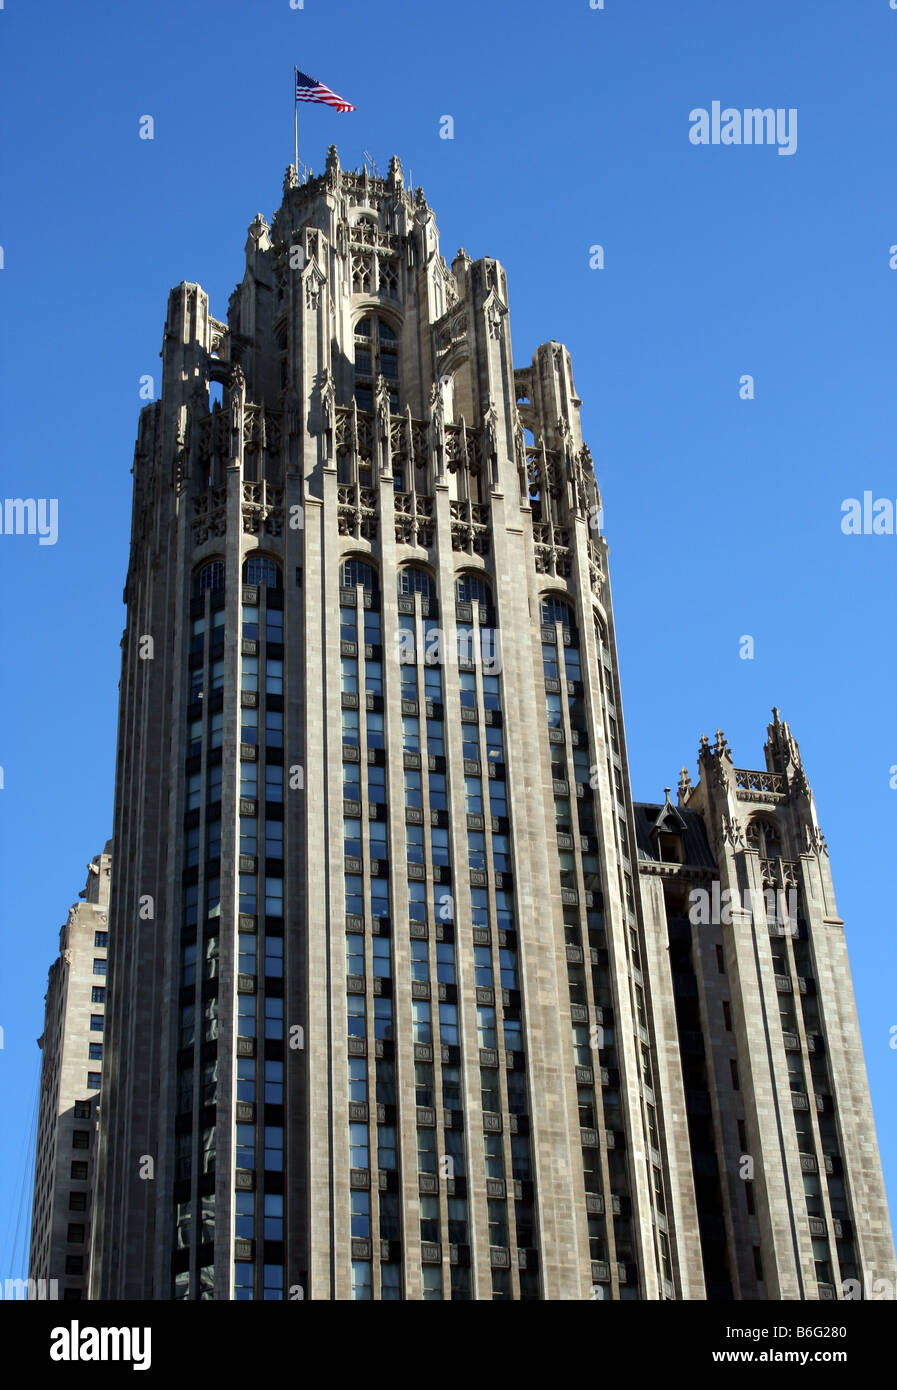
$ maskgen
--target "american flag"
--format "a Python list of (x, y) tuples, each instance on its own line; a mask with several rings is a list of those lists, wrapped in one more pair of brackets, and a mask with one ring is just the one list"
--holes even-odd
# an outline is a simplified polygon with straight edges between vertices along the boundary
[(296, 88), (295, 97), (297, 101), (304, 101), (325, 104), (334, 108), (339, 112), (355, 111), (355, 106), (340, 97), (325, 85), (296, 69)]

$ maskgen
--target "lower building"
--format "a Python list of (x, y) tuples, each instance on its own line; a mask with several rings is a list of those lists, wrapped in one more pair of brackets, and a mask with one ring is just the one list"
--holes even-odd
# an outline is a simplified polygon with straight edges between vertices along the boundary
[(86, 886), (60, 931), (59, 954), (49, 971), (44, 1030), (38, 1041), (42, 1054), (29, 1272), (33, 1288), (67, 1301), (87, 1298), (98, 1102), (101, 1080), (106, 987), (111, 850), (111, 840), (89, 864)]
[(675, 1022), (675, 1037), (666, 1037), (682, 1086), (706, 1291), (708, 1299), (851, 1299), (882, 1277), (894, 1284), (895, 1258), (846, 949), (845, 925), (836, 908), (829, 857), (796, 741), (774, 709), (762, 771), (737, 768), (721, 731), (713, 744), (702, 738), (697, 786), (683, 769), (677, 806), (635, 804), (641, 895), (647, 939), (654, 942), (655, 1013)]

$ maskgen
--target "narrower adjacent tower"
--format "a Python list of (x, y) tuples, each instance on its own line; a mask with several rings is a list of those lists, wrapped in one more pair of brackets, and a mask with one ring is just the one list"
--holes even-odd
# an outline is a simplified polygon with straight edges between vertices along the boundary
[(42, 1052), (29, 1269), (30, 1296), (76, 1301), (87, 1297), (97, 1150), (97, 1109), (103, 1065), (106, 1002), (111, 860), (111, 841), (89, 862), (86, 886), (59, 932), (59, 955), (50, 968), (45, 1003), (44, 1030), (38, 1042)]
[(666, 965), (657, 953), (656, 981), (675, 1007), (704, 1268), (709, 1297), (745, 1299), (837, 1299), (879, 1296), (885, 1279), (893, 1294), (895, 1258), (845, 943), (845, 926), (837, 911), (827, 849), (796, 741), (774, 709), (762, 771), (735, 768), (724, 734), (701, 741), (697, 786), (683, 769), (677, 806), (636, 805), (642, 900), (649, 937), (669, 942)]
[(109, 1084), (103, 1095), (94, 1295), (145, 1298), (572, 1299), (703, 1296), (690, 1178), (669, 1191), (631, 847), (634, 841), (605, 543), (598, 530), (599, 500), (566, 349), (550, 341), (519, 371), (512, 362), (506, 275), (496, 260), (441, 259), (434, 214), (393, 160), (386, 179), (342, 170), (332, 147), (324, 175), (299, 186), (291, 169), (272, 227), (258, 216), (249, 228), (245, 274), (221, 322), (196, 284), (172, 290), (164, 339), (162, 397), (140, 415), (119, 728)]

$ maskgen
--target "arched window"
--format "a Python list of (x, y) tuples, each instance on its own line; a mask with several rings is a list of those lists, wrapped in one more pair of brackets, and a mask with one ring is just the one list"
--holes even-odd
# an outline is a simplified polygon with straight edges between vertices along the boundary
[(541, 598), (541, 621), (544, 626), (552, 626), (558, 621), (574, 635), (577, 630), (575, 618), (572, 608), (564, 599), (551, 595)]
[(225, 564), (223, 560), (210, 560), (199, 568), (194, 578), (195, 591), (199, 597), (207, 590), (223, 590), (225, 586)]
[(411, 595), (419, 592), (423, 598), (435, 598), (435, 584), (432, 578), (426, 571), (413, 567), (405, 567), (398, 572), (398, 595)]
[(489, 606), (492, 601), (490, 588), (485, 578), (477, 574), (462, 574), (455, 580), (455, 593), (456, 601), (462, 603), (479, 603)]
[(770, 821), (762, 818), (753, 818), (747, 826), (747, 841), (749, 846), (757, 851), (761, 858), (772, 859), (782, 857), (782, 850), (781, 839), (778, 828)]
[(243, 571), (243, 583), (250, 585), (264, 584), (270, 588), (277, 589), (282, 588), (279, 568), (274, 560), (264, 556), (255, 555), (248, 558), (244, 564)]
[(372, 411), (374, 403), (374, 390), (377, 374), (383, 374), (389, 390), (391, 413), (399, 413), (399, 365), (397, 333), (385, 319), (370, 312), (356, 323), (354, 337), (355, 399), (359, 409)]
[(356, 556), (343, 561), (340, 568), (340, 587), (347, 589), (353, 589), (359, 585), (373, 594), (377, 593), (378, 588), (376, 571), (371, 564)]

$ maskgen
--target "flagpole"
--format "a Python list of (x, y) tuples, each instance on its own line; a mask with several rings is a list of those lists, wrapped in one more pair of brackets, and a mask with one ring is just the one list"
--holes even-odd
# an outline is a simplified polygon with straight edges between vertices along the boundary
[(294, 112), (294, 154), (297, 184), (299, 179), (298, 138), (298, 116), (297, 83), (298, 69), (294, 64), (293, 98)]

